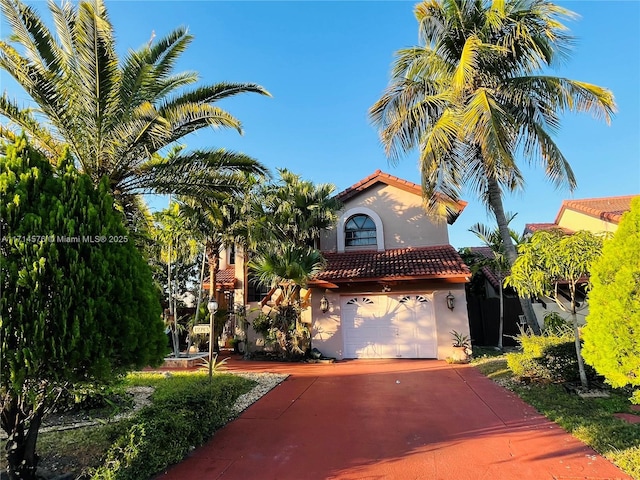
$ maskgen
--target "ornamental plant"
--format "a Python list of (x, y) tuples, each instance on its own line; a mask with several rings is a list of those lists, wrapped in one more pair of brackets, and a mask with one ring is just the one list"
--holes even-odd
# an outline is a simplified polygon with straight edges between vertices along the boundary
[[(560, 309), (570, 314), (574, 332), (574, 342), (582, 387), (588, 388), (588, 380), (581, 352), (581, 342), (577, 317), (578, 311), (586, 307), (586, 301), (579, 305), (577, 293), (580, 286), (588, 289), (588, 278), (592, 264), (601, 254), (603, 238), (589, 231), (579, 231), (571, 235), (566, 235), (560, 231), (538, 231), (531, 237), (530, 241), (519, 246), (519, 256), (513, 265), (510, 274), (505, 280), (505, 285), (514, 287), (520, 296), (546, 296), (552, 299)], [(568, 300), (564, 298), (560, 290), (561, 285), (566, 285), (568, 289)]]
[(159, 295), (154, 286), (148, 265), (129, 238), (121, 213), (115, 209), (105, 180), (96, 188), (89, 177), (77, 172), (68, 153), (63, 154), (54, 168), (45, 157), (30, 147), (23, 136), (16, 143), (4, 146), (6, 154), (0, 158), (0, 426), (7, 433), (6, 450), (9, 479), (34, 479), (38, 462), (36, 443), (42, 418), (55, 404), (57, 398), (67, 389), (89, 383), (102, 384), (133, 368), (161, 363), (166, 350), (166, 338), (163, 331)]
[[(583, 333), (584, 342), (583, 355), (585, 360), (614, 387), (631, 386), (636, 387), (640, 386), (640, 197), (636, 197), (631, 203), (631, 210), (625, 213), (613, 238), (605, 243), (601, 258), (593, 264), (591, 281), (593, 286), (590, 295), (590, 310)], [(632, 398), (633, 403), (640, 404), (640, 391), (636, 390)]]

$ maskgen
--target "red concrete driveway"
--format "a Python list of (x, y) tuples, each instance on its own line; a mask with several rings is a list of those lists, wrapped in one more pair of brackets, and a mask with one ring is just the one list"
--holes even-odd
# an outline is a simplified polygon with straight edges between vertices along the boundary
[(290, 377), (221, 430), (206, 444), (157, 479), (163, 480), (238, 479), (248, 480), (291, 479), (299, 480), (332, 479), (518, 480), (623, 479), (631, 478), (589, 448), (537, 413), (534, 409), (469, 366), (451, 366), (441, 361), (407, 360), (356, 360), (327, 365), (275, 364), (237, 361), (231, 364), (231, 369), (273, 371), (291, 373)]

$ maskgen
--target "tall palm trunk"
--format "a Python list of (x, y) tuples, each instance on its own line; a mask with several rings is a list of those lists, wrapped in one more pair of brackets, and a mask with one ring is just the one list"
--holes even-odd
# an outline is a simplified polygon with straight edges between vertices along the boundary
[(172, 246), (170, 242), (168, 253), (167, 271), (168, 279), (168, 292), (169, 314), (169, 326), (171, 335), (174, 357), (179, 357), (179, 341), (177, 329), (177, 314), (174, 300), (172, 278), (171, 272), (172, 268), (171, 255), (172, 257)]
[(497, 346), (501, 351), (503, 348), (503, 343), (504, 321), (504, 301), (503, 280), (503, 275), (501, 272), (498, 276), (499, 280), (499, 288), (500, 314), (499, 323), (498, 342)]
[[(488, 203), (495, 216), (502, 240), (506, 255), (510, 265), (513, 265), (517, 257), (517, 251), (510, 235), (507, 219), (504, 210), (500, 186), (495, 178), (489, 174), (488, 177)], [(519, 300), (528, 325), (535, 334), (541, 334), (541, 330), (536, 318), (530, 298), (526, 298), (520, 297)]]
[[(198, 292), (197, 296), (195, 317), (193, 321), (194, 326), (198, 324), (200, 309), (202, 302), (202, 295), (204, 280), (204, 276), (206, 264), (206, 246), (203, 252), (203, 260), (201, 266), (198, 288)], [(189, 356), (192, 344), (192, 336), (191, 331), (188, 336), (187, 349), (187, 356)]]

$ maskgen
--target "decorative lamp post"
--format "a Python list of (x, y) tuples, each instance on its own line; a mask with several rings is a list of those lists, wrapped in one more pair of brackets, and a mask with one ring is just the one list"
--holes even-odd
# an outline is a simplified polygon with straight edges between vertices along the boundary
[(209, 351), (209, 381), (212, 382), (213, 364), (213, 355), (214, 333), (214, 316), (218, 308), (218, 303), (214, 300), (210, 300), (207, 305), (210, 317), (210, 328)]

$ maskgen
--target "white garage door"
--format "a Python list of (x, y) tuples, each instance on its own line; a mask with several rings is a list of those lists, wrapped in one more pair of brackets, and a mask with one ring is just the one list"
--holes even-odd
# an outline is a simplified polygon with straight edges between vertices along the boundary
[(437, 345), (432, 301), (426, 295), (409, 294), (405, 295), (362, 295), (342, 297), (341, 321), (345, 345), (345, 358), (435, 358), (437, 354)]

